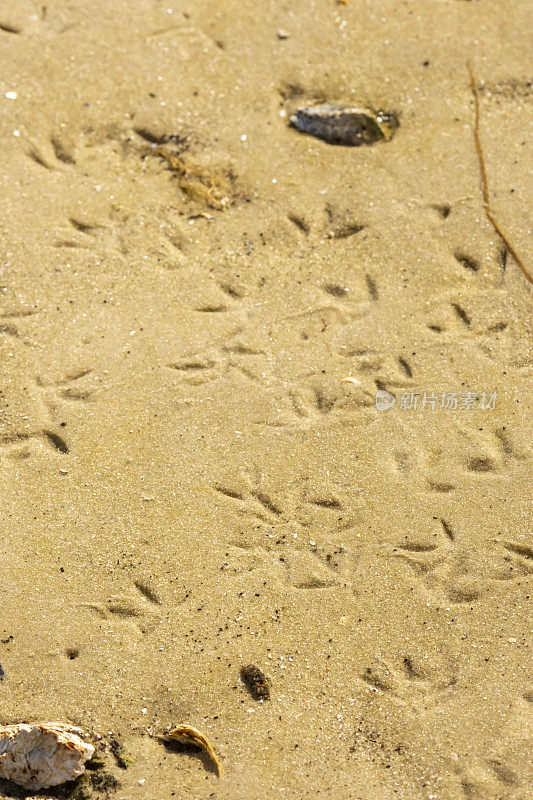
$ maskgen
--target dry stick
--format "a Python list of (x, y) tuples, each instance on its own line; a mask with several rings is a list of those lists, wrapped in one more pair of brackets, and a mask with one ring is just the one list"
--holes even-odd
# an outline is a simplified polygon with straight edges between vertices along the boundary
[(490, 197), (488, 181), (485, 164), (479, 132), (479, 96), (476, 82), (472, 68), (471, 63), (467, 60), (467, 67), (470, 77), (471, 85), (475, 106), (474, 136), (480, 169), (484, 206), (486, 215), (497, 233), (501, 238), (504, 244), (530, 283), (533, 283), (533, 278), (528, 272), (523, 262), (496, 220), (492, 212), (490, 205)]

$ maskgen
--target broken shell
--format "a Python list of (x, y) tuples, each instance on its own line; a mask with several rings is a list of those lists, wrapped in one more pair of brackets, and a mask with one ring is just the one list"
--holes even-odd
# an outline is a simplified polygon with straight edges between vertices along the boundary
[(163, 741), (170, 742), (174, 741), (186, 745), (194, 745), (201, 748), (209, 757), (215, 766), (218, 777), (222, 777), (222, 767), (219, 759), (211, 743), (203, 733), (194, 727), (187, 725), (179, 725), (165, 732), (162, 738)]
[(34, 723), (32, 724), (20, 724), (0, 727), (0, 777), (14, 782), (27, 789), (36, 790), (60, 784), (74, 779), (84, 772), (85, 762), (93, 756), (95, 748), (83, 740), (87, 735), (82, 729), (60, 723)]
[(337, 105), (330, 102), (318, 105), (299, 108), (290, 118), (291, 124), (299, 130), (321, 139), (330, 144), (350, 146), (369, 145), (379, 141), (388, 141), (393, 135), (399, 124), (397, 117), (393, 113), (375, 112), (368, 109), (346, 105)]

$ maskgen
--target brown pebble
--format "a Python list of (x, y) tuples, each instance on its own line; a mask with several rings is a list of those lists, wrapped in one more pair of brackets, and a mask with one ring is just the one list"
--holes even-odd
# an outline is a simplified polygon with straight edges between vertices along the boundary
[(270, 684), (269, 680), (261, 670), (257, 666), (250, 664), (241, 668), (241, 677), (254, 699), (259, 700), (270, 700)]

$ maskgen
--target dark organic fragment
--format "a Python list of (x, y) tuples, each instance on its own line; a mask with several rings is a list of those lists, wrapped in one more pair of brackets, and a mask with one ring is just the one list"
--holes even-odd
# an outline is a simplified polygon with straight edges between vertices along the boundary
[(116, 735), (112, 733), (109, 738), (109, 748), (118, 766), (122, 769), (126, 770), (132, 764), (132, 758), (126, 754), (123, 744)]
[(3, 679), (5, 675), (5, 671), (0, 662), (0, 681), (3, 680)]
[(299, 130), (321, 139), (329, 144), (349, 146), (371, 145), (377, 142), (390, 140), (399, 124), (398, 119), (394, 114), (346, 105), (339, 105), (327, 102), (323, 104), (301, 107), (290, 118), (291, 124)]
[(241, 677), (254, 699), (259, 700), (270, 700), (270, 682), (263, 672), (256, 666), (251, 664), (250, 664), (241, 668)]

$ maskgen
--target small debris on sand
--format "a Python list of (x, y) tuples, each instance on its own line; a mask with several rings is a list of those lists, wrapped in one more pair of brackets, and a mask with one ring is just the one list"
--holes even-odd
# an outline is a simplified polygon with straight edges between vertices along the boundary
[(270, 683), (267, 677), (257, 666), (251, 664), (241, 668), (241, 677), (254, 699), (259, 700), (270, 700)]
[(223, 210), (231, 204), (230, 195), (230, 181), (225, 171), (208, 167), (191, 158), (178, 149), (172, 148), (168, 145), (154, 146), (144, 149), (143, 154), (157, 156), (165, 161), (170, 171), (177, 176), (180, 188), (188, 197), (196, 202), (219, 211)]
[(109, 748), (116, 762), (117, 766), (124, 770), (128, 769), (133, 762), (132, 757), (126, 752), (122, 743), (116, 734), (111, 733), (109, 737)]

